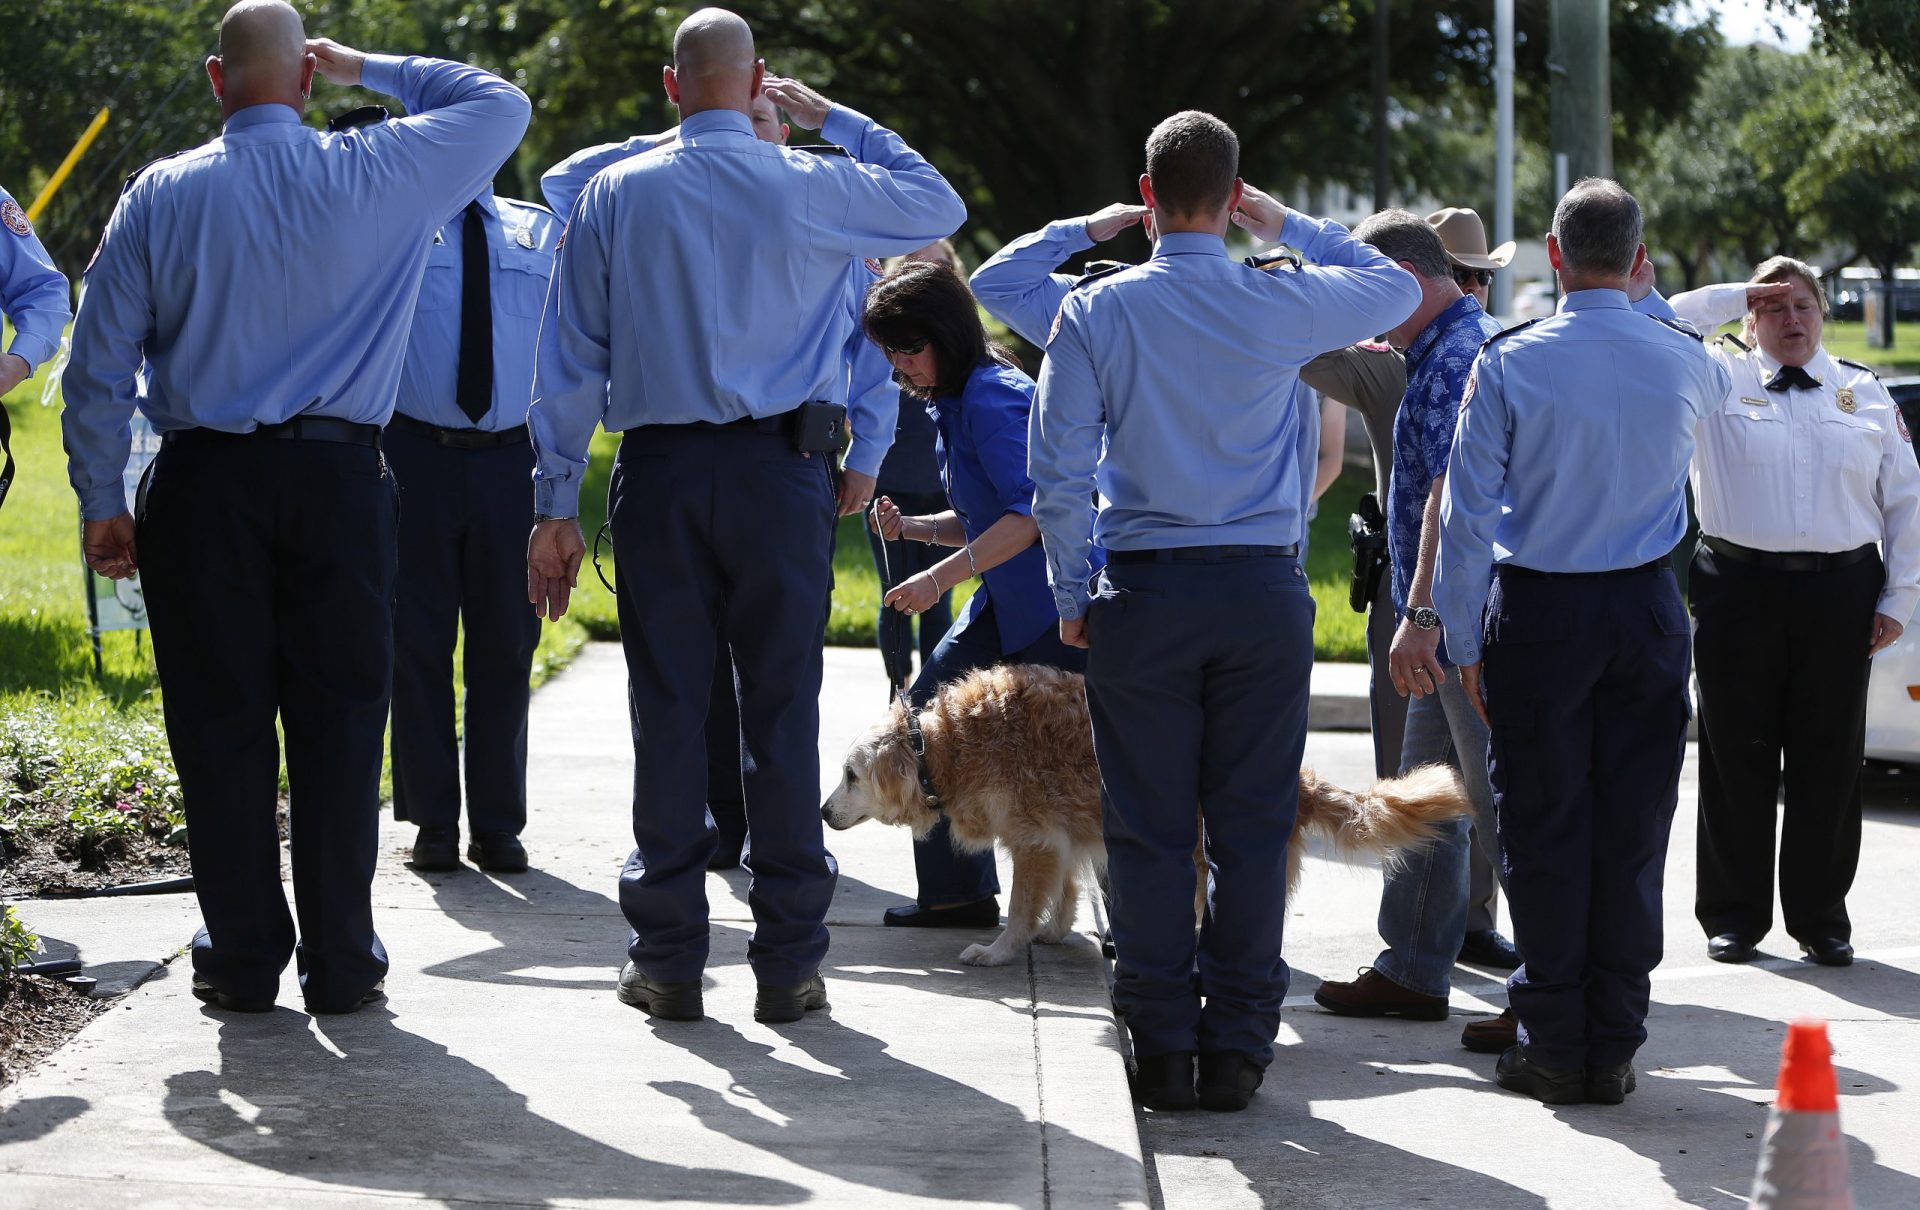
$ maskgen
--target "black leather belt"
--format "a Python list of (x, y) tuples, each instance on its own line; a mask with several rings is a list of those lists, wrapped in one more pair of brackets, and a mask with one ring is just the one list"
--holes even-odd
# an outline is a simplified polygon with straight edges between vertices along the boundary
[(788, 432), (793, 420), (793, 410), (765, 417), (744, 416), (727, 422), (697, 421), (678, 424), (666, 424), (640, 426), (645, 430), (721, 430), (784, 434)]
[(1634, 567), (1592, 572), (1545, 572), (1509, 563), (1497, 565), (1496, 570), (1499, 574), (1528, 579), (1567, 580), (1600, 579), (1644, 574), (1668, 568), (1671, 564), (1665, 559), (1657, 559)]
[(206, 428), (193, 428), (170, 431), (162, 435), (163, 445), (171, 444), (268, 439), (307, 440), (358, 445), (379, 448), (382, 432), (379, 426), (355, 423), (327, 417), (298, 416), (281, 423), (259, 426), (249, 432), (235, 433)]
[(1754, 549), (1703, 534), (1700, 540), (1710, 550), (1731, 560), (1777, 571), (1796, 572), (1822, 572), (1844, 568), (1861, 562), (1877, 553), (1877, 544), (1870, 543), (1851, 550), (1836, 552), (1777, 552)]
[(489, 431), (441, 427), (424, 422), (396, 411), (391, 419), (389, 427), (404, 430), (446, 447), (460, 449), (489, 449), (530, 444), (530, 434), (524, 424), (500, 431)]
[(1208, 562), (1228, 560), (1266, 558), (1292, 558), (1298, 556), (1298, 544), (1283, 546), (1231, 545), (1192, 546), (1133, 550), (1114, 550), (1108, 552), (1108, 563), (1119, 564), (1187, 561)]

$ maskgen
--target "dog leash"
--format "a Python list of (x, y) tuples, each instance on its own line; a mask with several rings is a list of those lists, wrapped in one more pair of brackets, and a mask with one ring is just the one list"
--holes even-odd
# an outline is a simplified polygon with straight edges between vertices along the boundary
[[(925, 805), (936, 811), (943, 811), (943, 804), (934, 786), (926, 758), (926, 741), (919, 719), (919, 713), (907, 699), (899, 685), (893, 682), (892, 670), (889, 670), (890, 696), (888, 702), (899, 701), (905, 714), (909, 746), (915, 758), (918, 781)], [(883, 585), (891, 584), (893, 579), (887, 552), (888, 542), (880, 525), (879, 501), (877, 497), (872, 503), (871, 510), (873, 529), (880, 539)]]

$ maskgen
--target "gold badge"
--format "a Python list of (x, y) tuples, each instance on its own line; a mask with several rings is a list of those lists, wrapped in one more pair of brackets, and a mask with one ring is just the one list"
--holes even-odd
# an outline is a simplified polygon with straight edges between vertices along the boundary
[(1854, 391), (1849, 387), (1843, 387), (1838, 390), (1836, 398), (1837, 405), (1842, 412), (1849, 414), (1856, 413), (1857, 406)]

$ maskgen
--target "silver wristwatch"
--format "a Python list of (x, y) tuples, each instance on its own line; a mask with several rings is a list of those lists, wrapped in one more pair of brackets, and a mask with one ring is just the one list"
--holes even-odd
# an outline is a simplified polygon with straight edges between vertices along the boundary
[(1436, 610), (1430, 607), (1409, 607), (1406, 611), (1404, 616), (1415, 628), (1425, 631), (1437, 629), (1441, 624), (1439, 615)]

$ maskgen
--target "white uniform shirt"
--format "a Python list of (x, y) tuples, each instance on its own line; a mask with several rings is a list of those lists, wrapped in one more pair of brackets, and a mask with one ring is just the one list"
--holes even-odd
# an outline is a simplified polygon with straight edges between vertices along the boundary
[[(1920, 603), (1920, 465), (1896, 405), (1872, 372), (1818, 350), (1804, 368), (1818, 382), (1814, 388), (1766, 389), (1781, 364), (1760, 351), (1725, 339), (1709, 342), (1709, 352), (1728, 369), (1731, 381), (1725, 400), (1700, 420), (1691, 477), (1701, 532), (1747, 547), (1772, 552), (1839, 552), (1881, 542), (1887, 575), (1877, 610), (1905, 624)], [(1746, 313), (1746, 284), (1729, 284), (1687, 292), (1670, 300), (1680, 318), (1708, 332)], [(1854, 410), (1842, 408), (1844, 391)]]

